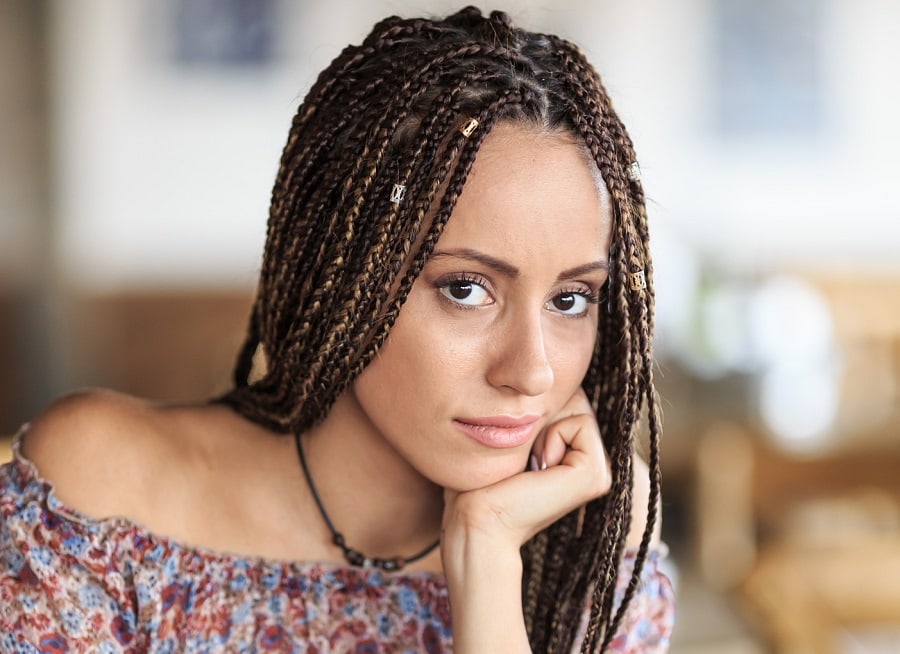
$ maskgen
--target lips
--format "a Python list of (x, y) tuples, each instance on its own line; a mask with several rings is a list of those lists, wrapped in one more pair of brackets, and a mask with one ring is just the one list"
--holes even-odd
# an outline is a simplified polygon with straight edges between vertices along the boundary
[(533, 436), (539, 416), (528, 415), (521, 417), (497, 416), (476, 418), (454, 419), (453, 424), (468, 437), (485, 446), (496, 449), (501, 449), (518, 447), (530, 441)]

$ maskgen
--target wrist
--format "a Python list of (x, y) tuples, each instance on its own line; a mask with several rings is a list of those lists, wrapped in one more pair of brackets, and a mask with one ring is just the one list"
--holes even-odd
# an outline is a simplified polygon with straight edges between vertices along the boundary
[(515, 576), (521, 577), (523, 566), (518, 543), (503, 538), (498, 534), (492, 534), (476, 528), (459, 525), (444, 531), (441, 542), (442, 561), (446, 576), (469, 576), (478, 575), (486, 572), (492, 575)]
[(478, 530), (463, 531), (442, 545), (442, 554), (449, 592), (454, 638), (454, 651), (458, 654), (489, 652), (496, 653), (530, 652), (524, 621), (521, 590), (523, 565), (518, 547), (499, 544)]

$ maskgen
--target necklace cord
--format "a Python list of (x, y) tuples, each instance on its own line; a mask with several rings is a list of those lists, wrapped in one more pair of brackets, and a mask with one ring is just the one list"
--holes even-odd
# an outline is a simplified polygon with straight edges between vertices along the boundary
[(394, 571), (402, 569), (408, 564), (423, 558), (437, 548), (440, 543), (439, 539), (413, 555), (409, 557), (382, 558), (374, 557), (368, 557), (347, 545), (343, 535), (335, 528), (326, 511), (314, 484), (307, 464), (299, 434), (294, 434), (294, 438), (298, 456), (305, 479), (319, 512), (332, 536), (332, 542), (340, 548), (345, 559), (349, 563), (354, 566), (367, 568), (376, 567), (386, 571)]

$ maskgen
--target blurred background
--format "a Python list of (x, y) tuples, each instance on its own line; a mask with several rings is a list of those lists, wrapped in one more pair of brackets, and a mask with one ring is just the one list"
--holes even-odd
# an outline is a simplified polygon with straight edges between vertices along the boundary
[[(558, 33), (580, 44), (598, 69), (636, 143), (649, 201), (658, 301), (658, 382), (664, 408), (664, 531), (679, 602), (673, 653), (900, 652), (900, 120), (900, 4), (894, 0), (567, 0), (497, 0), (525, 27)], [(445, 14), (461, 5), (443, 1), (139, 0), (0, 0), (0, 438), (9, 436), (56, 395), (81, 386), (106, 386), (160, 400), (198, 400), (224, 389), (244, 328), (263, 245), (269, 193), (291, 117), (316, 75), (348, 42), (358, 42), (383, 15)]]

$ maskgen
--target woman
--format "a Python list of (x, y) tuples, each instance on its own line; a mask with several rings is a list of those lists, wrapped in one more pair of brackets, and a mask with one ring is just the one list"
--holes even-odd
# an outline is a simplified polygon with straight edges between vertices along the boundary
[[(444, 20), (386, 18), (360, 46), (349, 47), (319, 76), (293, 121), (274, 188), (260, 284), (231, 392), (205, 405), (160, 406), (108, 392), (79, 393), (55, 403), (23, 430), (2, 476), (0, 558), (0, 647), (5, 651), (51, 650), (381, 652), (665, 651), (671, 626), (671, 589), (657, 566), (658, 436), (650, 344), (652, 299), (645, 210), (632, 146), (595, 73), (575, 47), (560, 39), (514, 29), (505, 15), (468, 8)], [(634, 431), (645, 401), (651, 435), (650, 468), (634, 457)]]

